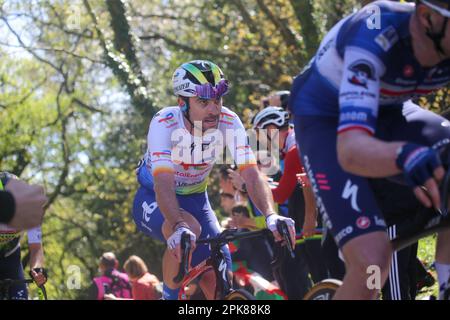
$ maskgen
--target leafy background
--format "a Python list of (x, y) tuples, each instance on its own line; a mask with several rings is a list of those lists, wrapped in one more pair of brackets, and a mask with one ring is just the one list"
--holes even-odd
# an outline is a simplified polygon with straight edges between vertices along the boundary
[[(324, 33), (345, 15), (352, 12), (368, 1), (340, 0), (226, 0), (103, 0), (0, 0), (0, 168), (13, 173), (28, 181), (45, 185), (50, 201), (43, 227), (46, 261), (50, 276), (48, 290), (50, 299), (80, 299), (84, 297), (91, 278), (97, 274), (97, 260), (103, 251), (114, 251), (122, 264), (130, 254), (137, 254), (147, 262), (151, 271), (161, 278), (161, 257), (164, 246), (137, 232), (131, 217), (132, 199), (137, 186), (133, 169), (145, 150), (145, 139), (150, 119), (157, 110), (176, 103), (170, 80), (174, 69), (181, 63), (191, 59), (209, 59), (221, 66), (233, 86), (224, 103), (242, 116), (246, 123), (258, 109), (261, 97), (273, 91), (289, 89), (293, 77), (305, 66), (316, 50)], [(449, 102), (448, 90), (443, 90), (420, 101), (425, 107), (438, 111), (444, 110)], [(81, 286), (78, 290), (68, 289), (67, 282), (71, 275), (71, 266), (77, 266), (81, 272)], [(213, 205), (219, 215), (217, 174), (212, 174), (209, 191)], [(431, 260), (432, 242), (421, 255)], [(23, 245), (23, 263), (28, 261), (27, 245)]]

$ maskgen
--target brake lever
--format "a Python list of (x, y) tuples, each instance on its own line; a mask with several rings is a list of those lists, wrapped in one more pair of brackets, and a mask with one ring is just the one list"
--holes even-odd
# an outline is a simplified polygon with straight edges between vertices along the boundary
[(290, 254), (293, 259), (295, 258), (295, 254), (293, 249), (293, 245), (291, 240), (290, 235), (287, 224), (283, 221), (279, 221), (278, 223), (277, 221), (277, 229), (280, 234), (285, 242), (287, 246), (287, 248)]
[(185, 232), (182, 233), (180, 245), (181, 249), (181, 259), (179, 271), (178, 273), (173, 279), (174, 282), (177, 283), (181, 282), (186, 274), (188, 273), (188, 265), (189, 255), (191, 248), (190, 236)]

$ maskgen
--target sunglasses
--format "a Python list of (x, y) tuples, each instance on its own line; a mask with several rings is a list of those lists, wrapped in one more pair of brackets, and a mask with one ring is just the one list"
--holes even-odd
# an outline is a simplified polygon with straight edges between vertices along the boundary
[(218, 99), (222, 97), (224, 95), (228, 93), (229, 83), (227, 80), (220, 80), (216, 86), (213, 86), (209, 83), (202, 84), (200, 85), (196, 85), (195, 88), (197, 96), (202, 99)]

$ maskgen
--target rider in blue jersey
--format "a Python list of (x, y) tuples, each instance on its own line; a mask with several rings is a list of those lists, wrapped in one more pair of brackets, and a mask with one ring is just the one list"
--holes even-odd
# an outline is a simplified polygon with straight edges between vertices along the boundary
[[(349, 299), (368, 299), (377, 297), (379, 286), (369, 286), (368, 277), (376, 273), (382, 286), (388, 274), (391, 249), (384, 219), (376, 203), (367, 178), (400, 176), (412, 187), (417, 198), (427, 207), (440, 208), (438, 184), (445, 173), (440, 158), (432, 146), (450, 137), (450, 123), (443, 118), (414, 104), (410, 99), (424, 95), (445, 87), (450, 80), (450, 0), (419, 0), (416, 5), (386, 1), (376, 1), (342, 20), (325, 36), (316, 55), (311, 62), (294, 81), (291, 91), (290, 105), (295, 116), (296, 135), (302, 154), (303, 163), (311, 181), (324, 224), (330, 229), (343, 253), (346, 263), (346, 274), (343, 284), (334, 298)], [(439, 234), (436, 255), (436, 263), (440, 285), (444, 287), (450, 275), (450, 250), (445, 250), (446, 243), (450, 243), (450, 236), (447, 232)]]

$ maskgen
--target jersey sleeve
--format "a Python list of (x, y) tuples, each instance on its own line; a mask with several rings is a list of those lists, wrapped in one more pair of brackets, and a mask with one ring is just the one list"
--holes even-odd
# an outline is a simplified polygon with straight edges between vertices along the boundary
[(160, 112), (154, 116), (150, 124), (147, 140), (148, 148), (147, 160), (150, 161), (151, 172), (153, 176), (165, 172), (174, 172), (174, 164), (172, 160), (172, 148), (171, 135), (172, 131), (170, 128), (176, 120), (173, 112)]
[(35, 227), (37, 228), (30, 229), (27, 231), (28, 241), (29, 244), (38, 244), (42, 243), (42, 232), (41, 227)]
[(297, 183), (297, 174), (302, 172), (302, 168), (298, 151), (297, 146), (293, 146), (287, 153), (284, 161), (285, 165), (283, 174), (279, 182), (277, 187), (272, 190), (274, 201), (280, 204), (284, 203), (290, 196), (294, 190)]
[(244, 127), (239, 117), (235, 114), (229, 114), (222, 112), (222, 118), (224, 114), (230, 118), (232, 117), (229, 127), (226, 130), (226, 145), (232, 156), (235, 163), (240, 171), (244, 170), (249, 167), (257, 165), (256, 159), (250, 145), (248, 136)]
[(371, 135), (375, 134), (376, 120), (378, 115), (379, 101), (380, 78), (384, 70), (384, 66), (377, 56), (366, 50), (359, 47), (352, 46), (345, 49), (343, 75), (340, 86), (339, 99), (340, 114), (339, 119), (338, 134), (349, 130), (358, 129), (366, 131)]

